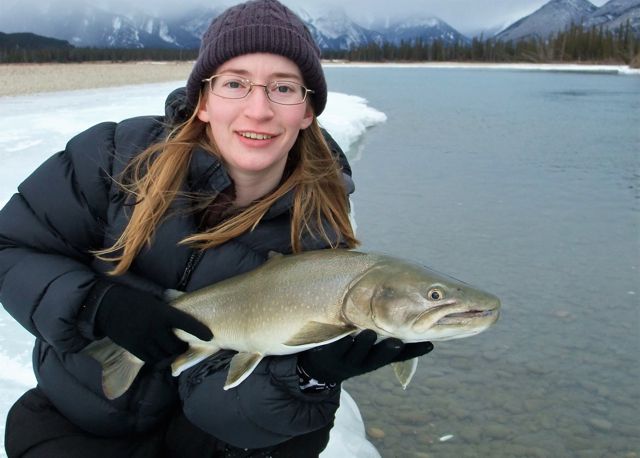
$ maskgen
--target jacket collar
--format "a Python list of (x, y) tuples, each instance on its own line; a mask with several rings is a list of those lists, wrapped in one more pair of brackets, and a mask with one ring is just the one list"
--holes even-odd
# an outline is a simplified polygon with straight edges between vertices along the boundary
[(187, 184), (190, 192), (202, 192), (208, 194), (217, 194), (228, 188), (232, 183), (231, 179), (219, 159), (201, 147), (197, 146), (192, 152), (187, 179)]
[[(222, 163), (214, 156), (209, 152), (200, 147), (196, 147), (192, 153), (187, 180), (188, 192), (203, 193), (210, 195), (217, 195), (232, 185), (232, 181)], [(263, 219), (271, 219), (289, 210), (293, 205), (294, 192), (290, 191), (272, 205), (265, 215)]]

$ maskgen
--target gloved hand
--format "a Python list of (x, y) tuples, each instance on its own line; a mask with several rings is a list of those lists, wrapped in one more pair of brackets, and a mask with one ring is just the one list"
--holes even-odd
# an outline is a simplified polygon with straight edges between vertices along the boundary
[(125, 286), (116, 284), (110, 287), (103, 296), (99, 304), (95, 321), (97, 330), (110, 338), (116, 343), (147, 363), (154, 364), (164, 361), (168, 364), (177, 356), (185, 352), (188, 348), (188, 344), (177, 337), (173, 332), (173, 328), (179, 328), (203, 340), (210, 340), (213, 336), (209, 328), (190, 315), (173, 307), (151, 294)]
[(298, 365), (306, 374), (320, 382), (329, 384), (334, 383), (339, 383), (349, 378), (375, 370), (390, 363), (402, 361), (423, 355), (431, 351), (434, 345), (430, 342), (424, 342), (404, 344), (401, 340), (394, 338), (384, 339), (376, 344), (377, 334), (371, 330), (364, 330), (354, 337), (347, 336), (333, 343), (311, 349), (298, 354)]

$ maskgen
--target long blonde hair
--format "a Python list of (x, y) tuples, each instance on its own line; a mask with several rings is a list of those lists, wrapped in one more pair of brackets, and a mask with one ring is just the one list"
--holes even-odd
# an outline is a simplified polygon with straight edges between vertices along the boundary
[[(315, 117), (308, 129), (301, 130), (296, 141), (289, 154), (287, 168), (291, 171), (276, 189), (239, 213), (214, 227), (187, 237), (180, 242), (201, 249), (213, 248), (256, 227), (271, 206), (286, 194), (294, 191), (290, 239), (293, 253), (303, 251), (302, 240), (304, 234), (322, 238), (333, 248), (340, 244), (353, 248), (358, 244), (349, 219), (349, 206), (339, 164), (326, 142)], [(151, 244), (157, 227), (166, 215), (172, 201), (179, 195), (181, 186), (186, 178), (192, 152), (197, 145), (220, 159), (220, 155), (208, 135), (209, 126), (198, 119), (195, 111), (186, 122), (172, 131), (165, 141), (151, 145), (129, 163), (118, 183), (136, 200), (128, 224), (118, 239), (112, 246), (94, 253), (98, 258), (116, 263), (110, 274), (117, 275), (126, 272), (141, 249)], [(327, 233), (325, 221), (333, 235)]]

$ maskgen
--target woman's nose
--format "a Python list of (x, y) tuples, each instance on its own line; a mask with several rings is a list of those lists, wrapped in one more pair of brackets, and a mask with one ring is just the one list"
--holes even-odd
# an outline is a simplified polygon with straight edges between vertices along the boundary
[(265, 86), (254, 85), (251, 90), (246, 99), (247, 106), (245, 111), (248, 116), (256, 118), (267, 118), (273, 116), (273, 111), (272, 102), (268, 99)]

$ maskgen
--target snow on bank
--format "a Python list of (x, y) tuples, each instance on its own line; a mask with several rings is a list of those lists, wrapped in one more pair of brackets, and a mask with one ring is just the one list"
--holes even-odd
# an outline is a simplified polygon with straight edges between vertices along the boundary
[(406, 63), (384, 63), (334, 62), (328, 61), (323, 63), (323, 67), (334, 67), (338, 68), (342, 67), (365, 68), (423, 68), (446, 69), (476, 69), (499, 70), (536, 71), (563, 72), (574, 72), (599, 73), (633, 75), (640, 75), (640, 69), (631, 68), (623, 65), (599, 65), (577, 64), (558, 64), (514, 63), (472, 63), (450, 62), (428, 62)]
[(344, 151), (349, 151), (354, 144), (363, 134), (368, 127), (385, 122), (387, 118), (385, 114), (367, 105), (367, 100), (357, 96), (333, 92), (329, 92), (327, 108), (322, 114), (319, 119), (322, 126), (329, 132)]
[[(0, 97), (0, 207), (6, 203), (22, 181), (49, 156), (62, 149), (72, 136), (97, 123), (105, 121), (118, 121), (133, 116), (163, 113), (165, 96), (182, 83), (176, 82), (70, 91), (43, 93), (28, 96)], [(32, 337), (0, 307), (0, 409), (0, 457), (4, 457), (4, 430), (7, 412), (20, 395), (35, 384), (31, 363)], [(326, 109), (319, 121), (329, 130), (345, 152), (372, 126), (385, 121), (384, 114), (367, 105), (367, 101), (360, 97), (330, 92)], [(363, 422), (355, 402), (345, 393), (341, 399), (341, 405), (328, 449), (322, 454), (323, 458), (343, 457), (346, 450), (354, 458), (375, 458), (380, 456), (366, 438)]]

